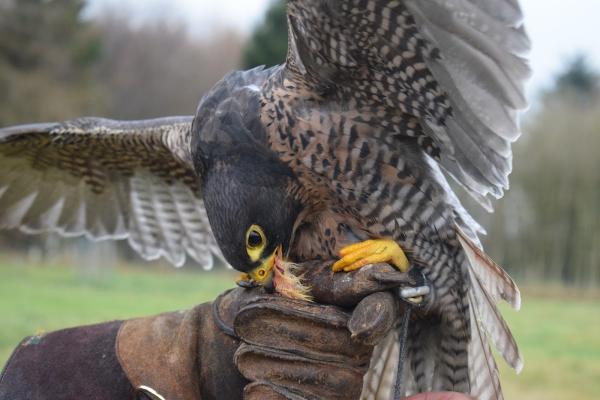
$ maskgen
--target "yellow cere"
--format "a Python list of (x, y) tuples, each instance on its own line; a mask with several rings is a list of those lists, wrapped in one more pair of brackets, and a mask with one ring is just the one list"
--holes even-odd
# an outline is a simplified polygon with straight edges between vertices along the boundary
[(274, 260), (275, 254), (270, 255), (261, 265), (254, 270), (250, 272), (250, 275), (253, 280), (259, 284), (265, 284), (270, 277), (273, 267)]

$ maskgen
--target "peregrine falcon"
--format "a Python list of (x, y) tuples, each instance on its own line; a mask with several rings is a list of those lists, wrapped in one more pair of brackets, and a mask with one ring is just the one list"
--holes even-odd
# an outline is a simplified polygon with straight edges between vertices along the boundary
[[(446, 178), (450, 176), (484, 207), (491, 209), (490, 197), (502, 197), (511, 167), (511, 144), (520, 135), (517, 112), (526, 107), (523, 85), (530, 72), (525, 56), (530, 46), (517, 0), (288, 0), (289, 43), (284, 65), (230, 73), (202, 98), (195, 116), (126, 122), (94, 118), (11, 127), (0, 130), (0, 229), (18, 228), (25, 232), (56, 232), (65, 236), (85, 236), (93, 240), (124, 239), (146, 259), (164, 258), (180, 266), (188, 255), (210, 269), (213, 256), (222, 257), (245, 274), (242, 285), (265, 285), (285, 294), (278, 269), (282, 261), (335, 260), (333, 271), (350, 271), (375, 262), (388, 262), (405, 272), (410, 264), (420, 267), (433, 287), (424, 307), (411, 324), (406, 373), (407, 393), (435, 390), (455, 390), (483, 399), (502, 399), (497, 368), (487, 341), (489, 337), (509, 365), (518, 371), (522, 366), (521, 354), (495, 303), (502, 299), (519, 309), (520, 293), (511, 278), (482, 252), (477, 236), (482, 230), (457, 199)], [(366, 379), (363, 398), (386, 398), (379, 388), (391, 343), (383, 343)]]

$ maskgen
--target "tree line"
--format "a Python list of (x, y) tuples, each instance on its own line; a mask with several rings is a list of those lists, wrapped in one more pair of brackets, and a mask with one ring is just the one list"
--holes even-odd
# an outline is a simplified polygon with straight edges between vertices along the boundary
[(222, 29), (202, 40), (189, 35), (182, 21), (156, 19), (133, 25), (129, 16), (120, 11), (107, 9), (93, 18), (81, 17), (87, 3), (83, 0), (0, 0), (0, 126), (33, 121), (58, 120), (85, 115), (99, 115), (115, 118), (141, 118), (175, 114), (193, 114), (200, 96), (228, 71), (239, 66), (243, 38), (234, 31)]

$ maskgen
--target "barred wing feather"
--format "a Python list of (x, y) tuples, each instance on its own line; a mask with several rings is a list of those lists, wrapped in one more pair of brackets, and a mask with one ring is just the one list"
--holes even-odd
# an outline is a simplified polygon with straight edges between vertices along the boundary
[(193, 170), (190, 153), (190, 132), (192, 117), (173, 117), (143, 121), (118, 121), (96, 118), (82, 118), (68, 122), (26, 125), (0, 129), (0, 229), (16, 228), (29, 233), (56, 232), (64, 236), (85, 236), (92, 240), (127, 239), (131, 246), (145, 259), (156, 259), (162, 256), (175, 265), (183, 265), (187, 254), (207, 269), (213, 265), (213, 257), (221, 254), (212, 235), (201, 197), (198, 178)]
[[(520, 135), (517, 112), (525, 107), (524, 82), (531, 72), (524, 57), (531, 45), (523, 28), (521, 11), (514, 0), (395, 0), (308, 1), (290, 0), (288, 15), (291, 44), (288, 51), (287, 76), (316, 95), (326, 97), (343, 108), (353, 108), (372, 118), (383, 117), (391, 135), (415, 136), (425, 151), (431, 155), (486, 208), (492, 209), (488, 196), (501, 197), (507, 186), (512, 163), (511, 143)], [(421, 120), (419, 129), (408, 130), (392, 123), (394, 114)]]

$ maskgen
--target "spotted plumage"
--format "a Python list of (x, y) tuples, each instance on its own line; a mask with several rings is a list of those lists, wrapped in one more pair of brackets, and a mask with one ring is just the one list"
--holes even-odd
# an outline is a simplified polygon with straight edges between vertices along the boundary
[[(404, 381), (407, 394), (427, 390), (454, 390), (469, 393), (480, 399), (502, 399), (497, 370), (488, 342), (489, 337), (509, 365), (518, 370), (523, 365), (516, 343), (495, 305), (502, 299), (519, 308), (519, 291), (505, 272), (482, 253), (477, 236), (482, 230), (461, 205), (445, 178), (451, 176), (485, 207), (490, 208), (489, 196), (500, 197), (508, 186), (511, 158), (510, 143), (519, 136), (517, 111), (524, 107), (523, 82), (530, 72), (523, 57), (529, 46), (516, 0), (288, 0), (289, 49), (284, 66), (230, 73), (202, 98), (195, 117), (132, 122), (84, 119), (58, 124), (38, 124), (0, 130), (0, 226), (33, 232), (54, 231), (66, 235), (84, 235), (96, 239), (126, 239), (147, 259), (163, 255), (176, 264), (184, 263), (186, 253), (207, 266), (211, 264), (209, 253), (224, 257), (253, 282), (277, 288), (277, 277), (269, 274), (281, 250), (293, 262), (317, 259), (335, 260), (344, 245), (372, 238), (391, 239), (401, 246), (413, 265), (422, 269), (434, 287), (425, 307), (411, 321)], [(363, 399), (390, 399), (399, 341), (394, 331), (377, 349), (364, 382)]]

